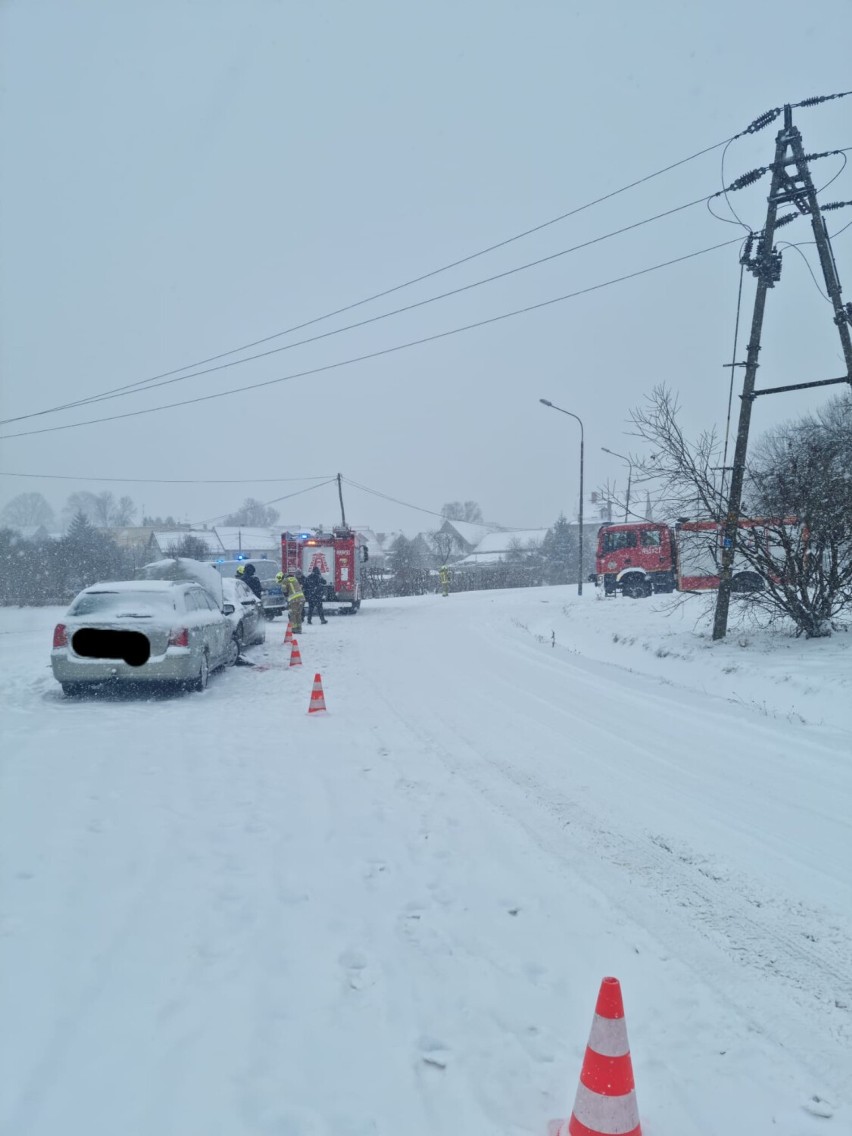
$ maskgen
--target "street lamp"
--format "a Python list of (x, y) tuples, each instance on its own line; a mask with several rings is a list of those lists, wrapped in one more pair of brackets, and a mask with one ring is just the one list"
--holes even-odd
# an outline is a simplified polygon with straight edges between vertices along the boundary
[(625, 508), (624, 524), (628, 522), (630, 497), (632, 474), (632, 462), (630, 458), (615, 452), (605, 447), (601, 447), (602, 451), (619, 458), (628, 463), (628, 478)]
[(540, 403), (548, 407), (570, 416), (579, 423), (581, 432), (580, 455), (580, 479), (579, 502), (579, 551), (577, 588), (578, 586), (578, 596), (582, 596), (583, 586), (583, 498), (584, 490), (583, 486), (584, 466), (584, 429), (582, 421), (577, 415), (560, 407), (545, 399), (539, 399)]

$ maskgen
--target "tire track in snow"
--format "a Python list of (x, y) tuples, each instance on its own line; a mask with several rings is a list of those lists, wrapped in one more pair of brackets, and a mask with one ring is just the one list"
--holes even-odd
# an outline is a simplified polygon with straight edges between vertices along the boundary
[[(401, 690), (394, 699), (386, 683), (373, 689), (399, 721), (454, 773), (459, 773), (510, 821), (522, 824), (533, 841), (551, 854), (569, 860), (582, 850), (594, 878), (600, 876), (600, 864), (641, 886), (641, 893), (625, 901), (623, 883), (610, 889), (631, 919), (660, 936), (659, 907), (667, 912), (666, 926), (679, 928), (673, 949), (680, 951), (684, 934), (693, 942), (692, 961), (699, 971), (712, 974), (715, 987), (729, 1003), (732, 999), (727, 976), (712, 953), (719, 949), (744, 972), (733, 1000), (740, 1014), (745, 1006), (753, 1029), (785, 1041), (817, 1075), (821, 1073), (820, 1055), (852, 1048), (851, 942), (848, 929), (832, 924), (830, 914), (815, 908), (797, 912), (779, 896), (767, 897), (747, 879), (717, 879), (699, 854), (687, 848), (676, 854), (655, 834), (601, 824), (597, 816), (559, 788), (565, 777), (555, 767), (529, 772), (491, 752), (472, 724), (486, 719), (501, 698), (493, 696), (493, 687), (502, 687), (518, 709), (518, 684), (505, 676), (514, 670), (507, 658), (501, 671), (493, 653), (518, 655), (497, 637), (483, 634), (489, 645), (489, 697), (474, 688), (460, 701), (444, 701), (439, 720), (426, 709), (400, 711), (405, 702)], [(747, 972), (756, 971), (784, 985), (786, 995), (812, 1017), (817, 1006), (820, 1019), (807, 1036), (789, 1041), (787, 1022), (776, 1008), (779, 999), (754, 1002)], [(606, 690), (599, 663), (592, 679), (572, 657), (571, 678), (580, 673), (592, 699), (612, 702), (615, 692)], [(550, 740), (541, 750), (559, 751), (559, 740), (546, 725), (524, 714), (523, 731)], [(615, 739), (632, 747), (638, 744), (611, 723), (583, 723), (611, 743)], [(659, 708), (672, 705), (665, 692), (655, 693)], [(793, 935), (785, 925), (794, 918), (802, 930)], [(805, 926), (818, 926), (818, 937), (807, 939)], [(655, 898), (656, 908), (648, 909), (649, 894)], [(777, 734), (771, 725), (762, 724), (762, 730)], [(659, 761), (659, 755), (648, 748), (649, 757)], [(556, 707), (557, 712), (570, 718), (570, 712)], [(643, 700), (645, 690), (630, 695)], [(534, 660), (552, 672), (553, 665)], [(639, 680), (642, 685), (655, 685), (653, 680)], [(554, 709), (544, 697), (540, 703)], [(461, 748), (466, 760), (457, 760)]]

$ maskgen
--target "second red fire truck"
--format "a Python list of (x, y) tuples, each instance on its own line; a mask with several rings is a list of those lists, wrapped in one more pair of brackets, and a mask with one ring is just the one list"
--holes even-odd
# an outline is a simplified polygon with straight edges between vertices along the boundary
[[(714, 590), (719, 586), (722, 543), (722, 526), (716, 521), (685, 521), (672, 526), (654, 522), (606, 524), (599, 529), (596, 556), (597, 584), (607, 596), (621, 593), (634, 599), (661, 592)], [(737, 553), (733, 567), (733, 590), (741, 592), (758, 591), (763, 585), (763, 579), (744, 558)], [(757, 538), (762, 522), (741, 521), (740, 527), (752, 530)]]

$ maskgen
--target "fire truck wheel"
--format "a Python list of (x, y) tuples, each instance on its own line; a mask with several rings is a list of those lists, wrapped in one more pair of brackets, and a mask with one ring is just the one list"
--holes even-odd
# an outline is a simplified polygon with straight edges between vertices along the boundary
[(649, 581), (643, 576), (636, 574), (632, 574), (625, 578), (622, 586), (623, 594), (629, 598), (643, 598), (651, 595), (652, 587)]
[(763, 590), (763, 581), (759, 574), (754, 572), (743, 572), (734, 576), (731, 583), (731, 588), (733, 592), (740, 593), (746, 593), (755, 592)]

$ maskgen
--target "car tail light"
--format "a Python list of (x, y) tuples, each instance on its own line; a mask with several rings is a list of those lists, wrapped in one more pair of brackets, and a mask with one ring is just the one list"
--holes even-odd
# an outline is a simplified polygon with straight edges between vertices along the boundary
[(55, 626), (53, 637), (53, 649), (67, 647), (67, 639), (66, 626), (60, 623)]
[(168, 642), (168, 646), (183, 647), (189, 647), (189, 633), (188, 628), (184, 628), (174, 629), (171, 631)]

